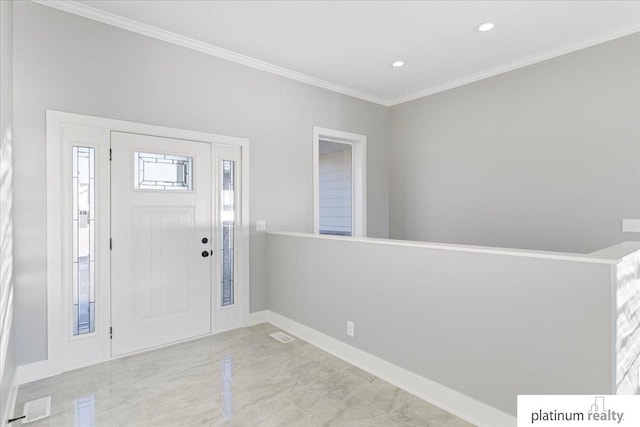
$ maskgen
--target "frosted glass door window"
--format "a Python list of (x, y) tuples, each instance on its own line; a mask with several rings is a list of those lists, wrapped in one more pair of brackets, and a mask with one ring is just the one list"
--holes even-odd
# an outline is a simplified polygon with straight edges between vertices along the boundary
[(95, 148), (74, 146), (72, 151), (73, 161), (72, 186), (72, 269), (73, 285), (72, 289), (73, 307), (73, 336), (95, 332), (95, 200)]
[(353, 221), (352, 208), (353, 202), (352, 191), (353, 185), (352, 148), (351, 144), (319, 140), (319, 232), (323, 234), (352, 236)]
[(222, 175), (221, 184), (221, 220), (222, 224), (221, 246), (222, 268), (221, 286), (222, 288), (222, 306), (234, 305), (234, 249), (235, 203), (235, 161), (223, 160), (221, 162)]
[(134, 161), (135, 167), (135, 174), (134, 189), (160, 190), (192, 190), (192, 157), (180, 156), (165, 154), (136, 152)]

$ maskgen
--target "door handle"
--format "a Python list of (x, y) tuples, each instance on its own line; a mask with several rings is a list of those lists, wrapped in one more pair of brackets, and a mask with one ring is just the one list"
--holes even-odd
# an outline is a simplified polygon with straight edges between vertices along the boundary
[(205, 258), (209, 256), (209, 251), (202, 251), (201, 255), (203, 256), (201, 257), (205, 257)]

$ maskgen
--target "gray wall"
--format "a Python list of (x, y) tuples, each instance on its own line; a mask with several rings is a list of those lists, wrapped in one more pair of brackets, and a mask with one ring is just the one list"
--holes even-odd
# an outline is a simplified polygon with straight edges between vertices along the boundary
[(621, 218), (640, 218), (640, 33), (629, 36), (451, 90), (392, 107), (390, 182), (390, 237), (402, 239), (587, 253), (626, 240), (637, 239), (638, 234), (621, 234)]
[[(630, 238), (620, 233), (620, 219), (640, 217), (640, 57), (640, 35), (633, 35), (459, 88), (396, 106), (390, 109), (286, 79), (29, 2), (14, 4), (15, 96), (15, 156), (18, 167), (15, 176), (15, 232), (16, 334), (30, 338), (17, 341), (17, 359), (20, 364), (46, 359), (45, 210), (45, 109), (51, 109), (251, 138), (251, 219), (266, 219), (271, 230), (311, 231), (313, 226), (312, 179), (312, 126), (319, 126), (367, 135), (367, 207), (369, 236), (498, 246), (578, 252), (588, 252)], [(251, 311), (267, 308), (265, 235), (252, 232)]]
[[(267, 239), (268, 301), (270, 310), (503, 411), (516, 415), (516, 394), (611, 394), (613, 388), (612, 285), (612, 265), (392, 245), (373, 242), (363, 243), (344, 238), (301, 237), (269, 234)], [(346, 320), (355, 321), (355, 339), (346, 335)]]
[[(16, 371), (16, 365), (14, 355), (14, 339), (13, 292), (14, 288), (13, 271), (13, 245), (12, 182), (13, 82), (12, 78), (13, 72), (12, 2), (0, 1), (0, 358), (4, 363), (0, 368), (0, 417), (7, 416), (10, 390)], [(0, 424), (4, 424), (4, 417)]]
[[(51, 109), (249, 138), (251, 143), (251, 219), (267, 219), (269, 229), (313, 231), (312, 126), (319, 126), (367, 135), (368, 172), (367, 189), (369, 235), (387, 237), (388, 203), (387, 142), (390, 112), (387, 108), (286, 79), (29, 2), (17, 2), (15, 6), (15, 100), (15, 158), (18, 165), (15, 176), (16, 300), (16, 334), (25, 338), (17, 342), (17, 358), (20, 365), (46, 358), (45, 212), (45, 109)], [(264, 234), (253, 233), (251, 243), (251, 310), (266, 309)]]

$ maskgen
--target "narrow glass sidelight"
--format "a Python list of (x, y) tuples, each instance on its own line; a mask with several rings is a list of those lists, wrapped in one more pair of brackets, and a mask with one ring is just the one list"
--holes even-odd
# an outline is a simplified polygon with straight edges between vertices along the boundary
[(233, 305), (235, 296), (234, 291), (234, 237), (235, 218), (236, 214), (235, 209), (235, 162), (230, 160), (221, 160), (221, 167), (222, 174), (221, 185), (221, 244), (222, 270), (221, 284), (222, 292), (222, 297), (221, 306), (226, 306)]
[(72, 153), (73, 158), (72, 187), (72, 264), (73, 332), (74, 336), (95, 332), (95, 199), (95, 148), (74, 146)]

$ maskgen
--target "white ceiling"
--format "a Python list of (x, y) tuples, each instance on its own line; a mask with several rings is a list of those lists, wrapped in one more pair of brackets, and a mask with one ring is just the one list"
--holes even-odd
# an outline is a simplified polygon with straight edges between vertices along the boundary
[[(386, 105), (390, 105), (419, 97), (628, 34), (640, 30), (640, 1), (274, 1), (119, 1), (87, 0), (78, 2), (55, 2), (49, 5), (149, 35), (156, 36), (185, 45), (239, 62)], [(483, 34), (475, 30), (476, 25), (488, 21), (495, 22), (496, 29)], [(404, 68), (391, 68), (390, 63), (398, 59), (406, 61)]]

